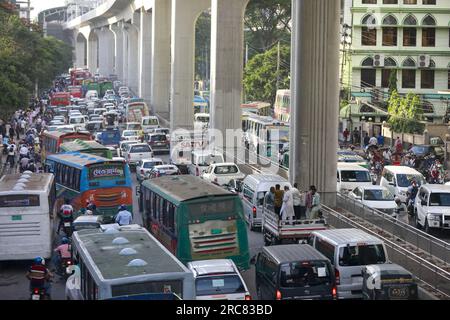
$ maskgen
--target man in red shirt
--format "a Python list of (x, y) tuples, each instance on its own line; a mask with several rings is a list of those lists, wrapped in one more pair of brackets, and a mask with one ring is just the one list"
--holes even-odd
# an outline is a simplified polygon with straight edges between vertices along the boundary
[(26, 276), (30, 281), (30, 290), (31, 292), (34, 288), (45, 289), (46, 296), (50, 297), (51, 293), (51, 286), (49, 281), (53, 274), (46, 268), (45, 264), (45, 260), (41, 257), (36, 257), (33, 264), (27, 272)]

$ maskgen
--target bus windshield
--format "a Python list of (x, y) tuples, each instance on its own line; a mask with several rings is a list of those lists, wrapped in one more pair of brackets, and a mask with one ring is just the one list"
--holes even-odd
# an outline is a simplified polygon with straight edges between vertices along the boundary
[(125, 178), (125, 172), (123, 164), (94, 164), (89, 167), (89, 171), (88, 175), (90, 180), (106, 180), (121, 179)]

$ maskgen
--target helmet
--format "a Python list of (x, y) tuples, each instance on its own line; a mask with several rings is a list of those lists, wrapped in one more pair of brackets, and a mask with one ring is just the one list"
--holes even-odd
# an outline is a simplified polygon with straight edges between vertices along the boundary
[(69, 243), (69, 239), (67, 237), (63, 237), (61, 241), (62, 244), (68, 244)]
[(34, 261), (35, 264), (38, 265), (40, 264), (45, 265), (45, 259), (39, 256), (35, 258)]
[(119, 208), (120, 211), (122, 211), (126, 210), (126, 207), (123, 203)]

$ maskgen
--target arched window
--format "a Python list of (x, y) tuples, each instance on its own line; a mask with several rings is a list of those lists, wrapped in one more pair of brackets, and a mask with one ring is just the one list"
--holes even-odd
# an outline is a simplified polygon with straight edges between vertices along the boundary
[(396, 61), (392, 58), (388, 57), (384, 59), (384, 66), (385, 68), (381, 70), (381, 87), (384, 88), (389, 88), (391, 80), (391, 76), (393, 78), (392, 81), (395, 79), (396, 82), (397, 80), (397, 68), (396, 70), (397, 65)]
[(360, 113), (376, 113), (375, 109), (366, 104), (363, 104), (360, 109)]
[(434, 71), (435, 66), (436, 66), (434, 61), (430, 59), (430, 63), (428, 68), (426, 69), (421, 69), (421, 88), (424, 89), (434, 89), (435, 85), (435, 69)]
[(390, 14), (383, 19), (382, 25), (383, 23), (382, 32), (382, 45), (385, 46), (397, 46), (397, 28), (398, 22), (396, 18), (392, 15)]
[[(417, 31), (416, 27), (404, 27), (403, 30), (403, 46), (409, 47), (413, 47), (417, 45)], [(403, 24), (409, 26), (416, 26), (417, 24), (417, 20), (414, 16), (410, 15), (408, 15), (404, 20)]]
[(402, 88), (409, 89), (414, 89), (416, 86), (416, 65), (415, 61), (411, 58), (406, 58), (402, 64), (403, 68), (402, 73)]
[(375, 17), (372, 15), (366, 15), (362, 20), (362, 32), (361, 45), (364, 46), (376, 46), (377, 42), (377, 31), (376, 26), (377, 22)]
[(429, 15), (428, 15), (423, 19), (422, 24), (422, 46), (425, 47), (435, 47), (436, 31), (436, 21), (433, 16)]
[(373, 68), (374, 61), (372, 57), (367, 57), (362, 61), (361, 66), (362, 66), (361, 71), (361, 86), (362, 88), (369, 87), (374, 87), (376, 84), (376, 70), (377, 69)]

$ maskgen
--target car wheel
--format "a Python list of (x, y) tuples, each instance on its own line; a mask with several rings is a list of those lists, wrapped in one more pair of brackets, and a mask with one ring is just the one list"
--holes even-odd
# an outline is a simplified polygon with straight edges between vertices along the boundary
[(425, 223), (425, 232), (428, 234), (432, 233), (431, 232), (431, 230), (428, 223), (428, 221), (426, 218)]

